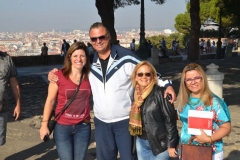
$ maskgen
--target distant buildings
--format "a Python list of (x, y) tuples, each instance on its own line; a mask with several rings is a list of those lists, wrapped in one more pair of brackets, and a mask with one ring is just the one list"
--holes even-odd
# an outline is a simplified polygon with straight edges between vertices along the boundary
[[(74, 39), (78, 40), (76, 41), (81, 41), (85, 43), (89, 42), (90, 37), (88, 31), (76, 30), (71, 31), (73, 32), (57, 32), (53, 29), (52, 31), (48, 32), (17, 32), (13, 33), (5, 32), (0, 32), (0, 50), (8, 53), (9, 55), (14, 56), (21, 56), (40, 55), (43, 42), (45, 42), (47, 45), (49, 49), (49, 55), (53, 55), (60, 54), (62, 42), (62, 39), (67, 39), (65, 40), (71, 44), (72, 44)], [(133, 29), (130, 31), (117, 31), (116, 29), (117, 34), (117, 38), (120, 42), (120, 45), (129, 49), (132, 39), (136, 39), (135, 44), (139, 44), (140, 35), (139, 37), (140, 30), (136, 31), (137, 30)], [(166, 35), (166, 36), (174, 32), (170, 31), (172, 30), (166, 29), (162, 31), (145, 31), (146, 33), (145, 37), (148, 37), (156, 35)]]

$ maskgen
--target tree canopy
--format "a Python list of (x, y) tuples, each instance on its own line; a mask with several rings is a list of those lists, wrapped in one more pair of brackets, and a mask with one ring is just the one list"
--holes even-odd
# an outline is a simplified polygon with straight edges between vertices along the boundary
[[(222, 9), (222, 31), (226, 37), (229, 32), (232, 28), (239, 27), (240, 23), (240, 14), (238, 11), (240, 7), (240, 1), (238, 0), (224, 0), (224, 6)], [(207, 26), (208, 25), (212, 25), (214, 22), (217, 26), (219, 22), (219, 15), (220, 9), (218, 6), (220, 0), (200, 0), (200, 14), (199, 12), (200, 17), (201, 25)], [(180, 32), (180, 33), (189, 34), (191, 25), (189, 24), (191, 23), (190, 16), (190, 4), (189, 2), (186, 6), (187, 10), (185, 13), (180, 14), (176, 16), (175, 21), (175, 26), (176, 30)]]
[[(123, 7), (131, 5), (137, 5), (141, 3), (141, 0), (95, 0), (95, 5), (98, 11), (98, 13), (101, 18), (102, 22), (109, 30), (111, 38), (112, 43), (116, 43), (117, 41), (116, 37), (117, 39), (116, 32), (114, 27), (115, 19), (114, 14), (114, 10), (120, 7)], [(166, 0), (151, 0), (151, 1), (156, 3), (157, 4), (161, 4), (165, 3)]]

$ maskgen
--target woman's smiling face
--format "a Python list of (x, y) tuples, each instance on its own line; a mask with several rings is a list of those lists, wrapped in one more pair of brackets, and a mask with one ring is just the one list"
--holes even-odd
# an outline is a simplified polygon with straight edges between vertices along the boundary
[(149, 85), (151, 83), (152, 79), (152, 75), (150, 67), (146, 66), (148, 65), (144, 65), (140, 67), (136, 72), (136, 74), (135, 79), (138, 84), (139, 84), (142, 89), (143, 89)]
[(194, 70), (189, 70), (191, 71), (187, 71), (185, 77), (185, 84), (187, 88), (191, 91), (193, 97), (200, 97), (200, 93), (203, 86), (202, 76), (198, 71)]
[(72, 62), (72, 67), (73, 67), (77, 69), (81, 69), (86, 65), (87, 59), (85, 51), (81, 49), (77, 49), (79, 50), (75, 50), (72, 54), (70, 58), (71, 64)]

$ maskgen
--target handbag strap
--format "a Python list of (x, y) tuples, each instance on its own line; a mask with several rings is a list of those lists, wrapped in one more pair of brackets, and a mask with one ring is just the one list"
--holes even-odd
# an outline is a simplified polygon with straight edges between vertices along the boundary
[[(189, 144), (191, 145), (193, 140), (197, 137), (195, 136), (191, 136), (189, 140)], [(205, 146), (203, 145), (207, 143), (202, 143), (201, 146)], [(213, 142), (208, 144), (211, 144), (209, 145), (213, 144)]]
[(65, 105), (61, 110), (61, 111), (56, 114), (54, 118), (55, 121), (66, 108), (67, 110), (67, 108), (72, 102), (75, 98), (79, 90), (80, 86), (82, 82), (83, 77), (83, 73), (80, 78), (80, 81), (77, 88), (76, 89), (75, 93), (74, 94), (71, 98), (72, 99), (69, 99), (67, 103)]

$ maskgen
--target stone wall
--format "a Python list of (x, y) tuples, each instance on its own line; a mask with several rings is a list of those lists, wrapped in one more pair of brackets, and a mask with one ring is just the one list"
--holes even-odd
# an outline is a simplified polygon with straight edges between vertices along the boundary
[[(41, 65), (43, 64), (43, 60), (42, 58), (44, 57), (40, 56), (19, 56), (15, 57), (11, 57), (14, 63), (17, 67), (22, 66), (28, 66)], [(55, 64), (63, 64), (63, 57), (62, 57), (59, 55), (51, 55), (47, 56), (48, 60), (48, 64), (50, 65)]]

